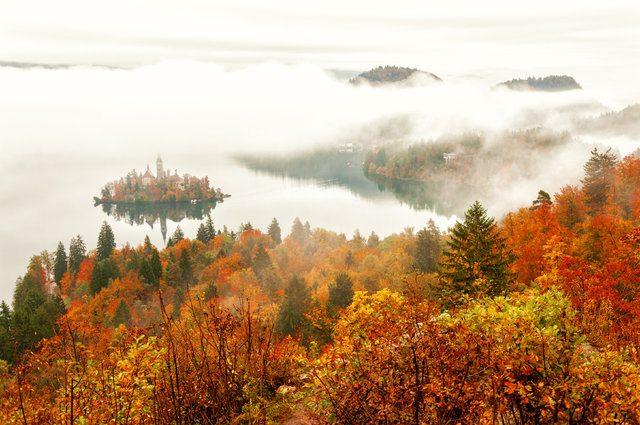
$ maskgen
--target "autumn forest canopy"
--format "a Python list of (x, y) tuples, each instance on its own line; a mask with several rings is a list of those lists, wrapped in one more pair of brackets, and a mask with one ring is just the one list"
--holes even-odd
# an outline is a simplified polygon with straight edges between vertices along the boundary
[[(348, 237), (297, 219), (285, 230), (275, 217), (265, 230), (246, 223), (236, 230), (219, 229), (209, 215), (194, 235), (185, 235), (179, 227), (164, 248), (154, 246), (147, 237), (142, 246), (119, 245), (109, 224), (102, 223), (96, 247), (87, 247), (81, 235), (33, 257), (17, 282), (12, 304), (0, 305), (0, 419), (1, 423), (203, 423), (428, 423), (638, 423), (640, 419), (640, 368), (638, 361), (640, 314), (640, 160), (631, 156), (621, 159), (609, 151), (592, 150), (581, 183), (551, 194), (541, 189), (526, 206), (496, 221), (479, 202), (473, 202), (452, 229), (441, 231), (432, 222), (381, 239), (376, 233)], [(393, 171), (393, 159), (371, 158), (371, 166)], [(521, 134), (522, 143), (541, 134)]]

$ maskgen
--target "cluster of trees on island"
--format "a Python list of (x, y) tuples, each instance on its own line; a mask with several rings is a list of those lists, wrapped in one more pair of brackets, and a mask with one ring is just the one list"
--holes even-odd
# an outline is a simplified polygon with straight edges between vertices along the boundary
[(33, 257), (24, 276), (18, 281), (11, 309), (2, 303), (0, 317), (0, 423), (286, 423), (444, 423), (638, 423), (640, 419), (640, 160), (630, 157), (620, 161), (609, 152), (592, 151), (581, 187), (568, 186), (553, 196), (541, 190), (529, 207), (512, 212), (497, 223), (478, 202), (472, 205), (450, 231), (442, 233), (432, 223), (380, 239), (373, 231), (366, 239), (357, 231), (352, 237), (313, 227), (296, 219), (286, 238), (275, 218), (265, 233), (246, 222), (237, 232), (215, 229), (213, 220), (205, 220), (192, 240), (178, 229), (162, 251), (146, 240), (142, 246), (117, 248), (112, 230), (103, 223), (96, 248), (88, 251), (80, 237), (73, 238), (68, 254), (61, 243), (54, 254), (44, 253)]
[(514, 79), (500, 83), (497, 87), (505, 87), (514, 90), (529, 90), (553, 92), (559, 91), (574, 90), (582, 88), (573, 77), (565, 75), (550, 75), (543, 77), (529, 77), (525, 79)]
[(147, 174), (140, 174), (135, 171), (128, 172), (125, 177), (106, 185), (101, 191), (101, 197), (94, 197), (95, 204), (121, 203), (125, 204), (156, 203), (168, 203), (185, 202), (194, 200), (203, 201), (214, 201), (221, 202), (227, 195), (223, 194), (220, 189), (213, 189), (207, 176), (200, 178), (186, 174), (182, 177), (177, 174), (154, 178), (147, 169)]
[(440, 82), (443, 80), (436, 75), (432, 73), (414, 68), (392, 66), (386, 65), (388, 66), (379, 66), (368, 71), (359, 74), (348, 81), (352, 84), (357, 85), (367, 83), (375, 86), (393, 83), (400, 83), (408, 81), (415, 77), (425, 77), (426, 80)]

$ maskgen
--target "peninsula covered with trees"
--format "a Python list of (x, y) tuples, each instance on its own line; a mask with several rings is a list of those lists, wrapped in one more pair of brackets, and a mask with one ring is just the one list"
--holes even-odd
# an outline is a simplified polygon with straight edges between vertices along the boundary
[(423, 141), (409, 145), (401, 143), (384, 145), (371, 150), (367, 153), (363, 165), (366, 174), (373, 174), (392, 179), (429, 181), (455, 178), (473, 181), (484, 180), (478, 178), (478, 173), (486, 174), (507, 167), (517, 167), (522, 173), (535, 171), (537, 163), (531, 159), (549, 153), (554, 149), (567, 146), (579, 146), (568, 132), (554, 132), (541, 127), (523, 130), (502, 132), (497, 134), (465, 133), (445, 136), (429, 141)]
[(107, 184), (102, 188), (100, 197), (94, 197), (95, 204), (136, 204), (159, 203), (195, 202), (201, 201), (220, 202), (231, 195), (223, 194), (220, 188), (214, 189), (207, 176), (200, 178), (186, 174), (180, 176), (175, 169), (173, 175), (169, 170), (165, 170), (159, 154), (156, 163), (156, 175), (153, 174), (148, 165), (145, 173), (139, 173), (134, 170), (130, 172), (124, 177)]
[(442, 136), (438, 139), (422, 141), (410, 144), (400, 142), (388, 144), (371, 149), (364, 155), (363, 168), (365, 176), (386, 190), (393, 192), (399, 199), (417, 208), (434, 207), (443, 212), (459, 214), (482, 193), (487, 194), (500, 189), (489, 176), (506, 181), (514, 181), (521, 178), (534, 178), (548, 158), (569, 151), (588, 157), (588, 147), (566, 132), (552, 131), (541, 127), (495, 133), (476, 133), (472, 132)]
[(452, 229), (438, 229), (432, 222), (381, 238), (374, 231), (366, 237), (356, 231), (351, 237), (295, 220), (286, 235), (275, 218), (264, 232), (245, 222), (238, 230), (218, 229), (209, 217), (193, 236), (176, 229), (167, 247), (159, 250), (147, 238), (141, 246), (119, 245), (108, 223), (102, 224), (96, 247), (87, 247), (80, 236), (32, 257), (23, 276), (18, 279), (12, 304), (0, 304), (0, 423), (43, 424), (73, 423), (200, 424), (220, 423), (351, 424), (511, 424), (602, 423), (637, 424), (640, 419), (640, 160), (593, 149), (580, 186), (566, 186), (553, 196), (541, 189), (528, 205), (496, 221), (479, 202), (473, 202)]

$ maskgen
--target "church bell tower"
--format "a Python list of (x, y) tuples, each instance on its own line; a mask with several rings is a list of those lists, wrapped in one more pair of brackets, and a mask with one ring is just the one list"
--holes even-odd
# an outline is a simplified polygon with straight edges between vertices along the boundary
[(157, 171), (156, 178), (160, 179), (161, 178), (165, 177), (164, 175), (163, 166), (163, 162), (161, 158), (160, 154), (158, 154), (156, 163), (157, 167)]

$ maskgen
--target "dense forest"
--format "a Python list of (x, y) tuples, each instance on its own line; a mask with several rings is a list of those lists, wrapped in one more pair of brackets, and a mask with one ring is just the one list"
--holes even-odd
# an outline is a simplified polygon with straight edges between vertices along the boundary
[(192, 239), (178, 228), (163, 250), (146, 240), (142, 246), (118, 246), (109, 224), (102, 224), (96, 248), (88, 249), (79, 235), (66, 247), (61, 241), (55, 251), (35, 255), (17, 284), (12, 305), (0, 305), (0, 421), (4, 423), (43, 424), (70, 423), (362, 423), (638, 423), (640, 408), (639, 326), (640, 322), (640, 160), (630, 157), (619, 161), (612, 153), (593, 150), (580, 187), (568, 186), (553, 196), (541, 190), (529, 206), (513, 212), (497, 222), (476, 201), (452, 228), (443, 233), (431, 223), (382, 238), (372, 232), (366, 239), (357, 230), (351, 238), (295, 220), (286, 238), (276, 218), (264, 232), (246, 222), (237, 232), (215, 229), (213, 219), (205, 219)]
[(539, 78), (534, 77), (530, 77), (526, 79), (514, 79), (500, 83), (497, 85), (514, 90), (523, 90), (546, 91), (553, 92), (558, 91), (573, 90), (583, 88), (575, 80), (573, 77), (565, 75), (553, 75)]

